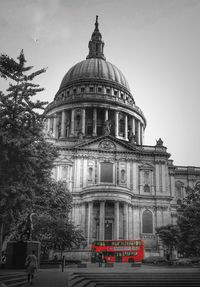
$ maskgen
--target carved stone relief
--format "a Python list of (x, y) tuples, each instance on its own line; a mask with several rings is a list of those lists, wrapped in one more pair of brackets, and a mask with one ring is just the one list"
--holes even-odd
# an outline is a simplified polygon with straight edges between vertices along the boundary
[(115, 150), (116, 148), (115, 144), (111, 141), (109, 140), (104, 140), (100, 142), (98, 148), (104, 150)]

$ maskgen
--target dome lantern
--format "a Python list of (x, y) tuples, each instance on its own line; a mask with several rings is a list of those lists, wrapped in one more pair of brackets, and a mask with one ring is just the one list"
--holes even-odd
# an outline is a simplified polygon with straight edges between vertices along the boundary
[(95, 58), (99, 58), (105, 60), (107, 60), (106, 59), (103, 53), (104, 43), (102, 40), (102, 36), (100, 32), (99, 33), (99, 29), (98, 16), (96, 16), (95, 28), (88, 46), (89, 48), (89, 54), (86, 58), (86, 59)]

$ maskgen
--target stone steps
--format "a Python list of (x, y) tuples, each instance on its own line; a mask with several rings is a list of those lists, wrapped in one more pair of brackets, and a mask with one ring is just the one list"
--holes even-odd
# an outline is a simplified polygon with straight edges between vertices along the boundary
[(16, 272), (10, 271), (12, 272), (6, 271), (0, 273), (0, 283), (4, 283), (7, 287), (14, 287), (21, 286), (27, 282), (27, 275), (24, 273), (20, 272)]
[(75, 272), (69, 277), (68, 287), (114, 287), (112, 286), (119, 287), (152, 287), (154, 286), (159, 287), (200, 287), (200, 274), (196, 273), (177, 274), (175, 273), (140, 273), (136, 274), (130, 273), (118, 273), (114, 272), (110, 273), (87, 273)]

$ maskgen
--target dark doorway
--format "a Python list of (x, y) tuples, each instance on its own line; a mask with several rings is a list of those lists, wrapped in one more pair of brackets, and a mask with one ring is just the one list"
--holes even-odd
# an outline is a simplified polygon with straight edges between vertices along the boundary
[(105, 238), (104, 236), (105, 240), (112, 240), (112, 222), (107, 221), (106, 223), (105, 221)]

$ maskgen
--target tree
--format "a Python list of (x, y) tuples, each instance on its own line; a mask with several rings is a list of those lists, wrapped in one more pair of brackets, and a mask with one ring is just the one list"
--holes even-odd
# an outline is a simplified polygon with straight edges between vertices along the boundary
[(162, 242), (165, 248), (168, 255), (169, 255), (169, 259), (172, 259), (174, 248), (175, 250), (178, 246), (178, 245), (180, 238), (180, 231), (178, 226), (176, 225), (167, 225), (165, 226), (157, 227), (156, 230), (157, 235), (158, 235)]
[(33, 199), (37, 190), (41, 190), (43, 183), (49, 178), (54, 159), (57, 155), (56, 149), (45, 141), (42, 130), (44, 118), (42, 113), (39, 113), (40, 110), (44, 110), (46, 102), (32, 101), (32, 97), (44, 90), (32, 82), (35, 77), (45, 72), (45, 68), (28, 74), (32, 68), (31, 66), (25, 67), (26, 61), (22, 50), (17, 61), (4, 54), (0, 56), (0, 76), (6, 80), (11, 80), (6, 94), (0, 91), (0, 156), (1, 160), (0, 165), (0, 174), (1, 178), (0, 185), (1, 196), (0, 207), (0, 213), (1, 223), (4, 222), (4, 231), (9, 234), (11, 228), (16, 225), (19, 219), (31, 207)]
[(158, 235), (162, 241), (164, 245), (169, 251), (171, 255), (173, 248), (176, 248), (180, 254), (184, 255), (184, 257), (200, 256), (200, 223), (199, 225), (200, 219), (200, 183), (193, 188), (188, 187), (186, 192), (188, 192), (186, 196), (183, 200), (183, 202), (178, 210), (178, 216), (177, 225), (162, 226), (156, 229)]
[(187, 190), (187, 194), (183, 201), (183, 202), (179, 210), (179, 214), (178, 221), (177, 223), (180, 229), (181, 235), (181, 239), (179, 245), (182, 252), (186, 257), (193, 256), (200, 256), (200, 223), (199, 225), (200, 219), (200, 185), (198, 185), (193, 189), (188, 187)]
[[(32, 239), (37, 240), (41, 242), (41, 248), (43, 256), (48, 255), (49, 249), (56, 249), (63, 250), (74, 246), (78, 246), (85, 240), (81, 230), (80, 230), (73, 225), (69, 218), (69, 213), (71, 209), (71, 205), (72, 199), (71, 194), (66, 190), (66, 186), (64, 182), (60, 181), (59, 182), (51, 181), (51, 187), (50, 184), (43, 187), (43, 192), (40, 196), (35, 198), (32, 206), (33, 216), (33, 226)], [(17, 230), (15, 234), (13, 234), (13, 239), (18, 240), (22, 240), (24, 236), (26, 239), (27, 233), (26, 227), (27, 225), (27, 218), (19, 225)], [(49, 190), (50, 189), (51, 193), (49, 196)]]
[(54, 219), (57, 213), (67, 223), (68, 219), (67, 215), (71, 206), (70, 194), (62, 184), (54, 182), (51, 178), (51, 173), (54, 161), (58, 154), (57, 149), (45, 140), (43, 128), (45, 117), (43, 111), (47, 103), (38, 100), (34, 101), (34, 96), (44, 90), (34, 83), (35, 77), (44, 73), (47, 69), (41, 69), (35, 72), (30, 72), (33, 66), (26, 66), (26, 62), (23, 49), (16, 61), (8, 56), (4, 54), (0, 56), (0, 76), (6, 80), (10, 80), (9, 86), (6, 94), (0, 92), (0, 160), (0, 191), (1, 195), (0, 206), (0, 210), (1, 236), (2, 234), (2, 226), (4, 226), (3, 236), (15, 236), (21, 224), (26, 221), (27, 217), (33, 213), (47, 215)]
[(33, 239), (41, 241), (41, 249), (43, 258), (47, 257), (50, 249), (56, 249), (62, 251), (74, 247), (79, 247), (85, 240), (82, 231), (76, 227), (71, 222), (59, 217), (55, 218), (50, 217), (47, 215), (43, 215), (35, 219), (35, 224), (34, 235)]

